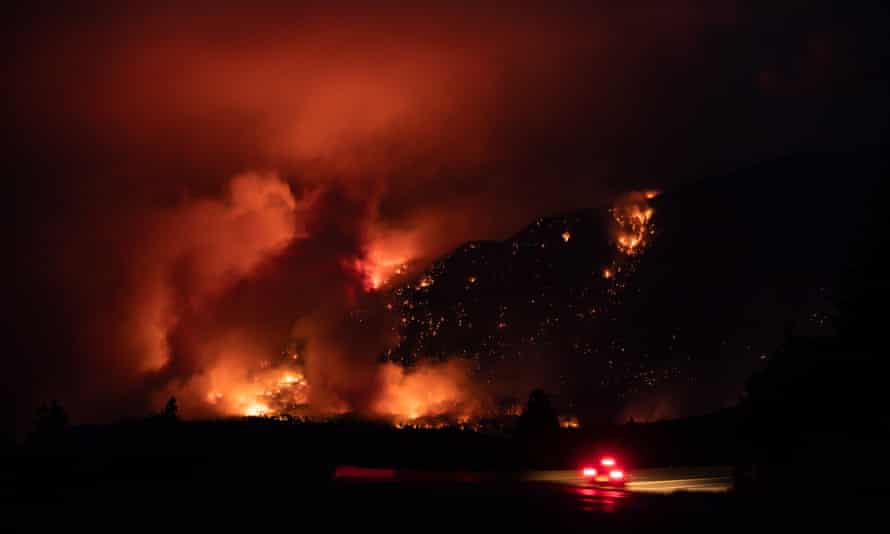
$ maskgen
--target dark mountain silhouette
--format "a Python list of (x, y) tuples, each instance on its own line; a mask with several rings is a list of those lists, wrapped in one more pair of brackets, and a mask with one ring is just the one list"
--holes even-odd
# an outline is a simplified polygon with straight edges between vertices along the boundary
[(383, 357), (410, 363), (421, 357), (448, 358), (456, 356), (474, 359), (481, 377), (507, 393), (540, 387), (559, 392), (558, 407), (594, 421), (619, 416), (647, 420), (712, 411), (737, 402), (747, 376), (764, 364), (789, 333), (818, 336), (831, 334), (832, 295), (847, 275), (854, 252), (870, 241), (881, 239), (888, 224), (881, 206), (886, 160), (878, 150), (847, 154), (804, 154), (769, 161), (668, 191), (651, 201), (657, 233), (648, 249), (634, 260), (625, 260), (622, 272), (607, 280), (602, 273), (616, 255), (607, 206), (539, 220), (506, 241), (468, 243), (429, 268), (427, 283), (414, 283), (392, 291), (393, 309), (403, 317), (402, 344)]

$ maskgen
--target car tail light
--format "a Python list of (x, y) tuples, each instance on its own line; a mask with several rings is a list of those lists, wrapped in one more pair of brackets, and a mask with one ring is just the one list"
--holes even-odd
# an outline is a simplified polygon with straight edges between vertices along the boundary
[(624, 478), (624, 474), (623, 471), (619, 470), (613, 470), (609, 472), (610, 478), (617, 480), (620, 480)]
[(615, 462), (614, 458), (608, 457), (606, 457), (601, 460), (601, 464), (604, 466), (614, 466), (616, 462)]
[(595, 477), (597, 474), (597, 470), (591, 467), (587, 467), (582, 470), (583, 477)]

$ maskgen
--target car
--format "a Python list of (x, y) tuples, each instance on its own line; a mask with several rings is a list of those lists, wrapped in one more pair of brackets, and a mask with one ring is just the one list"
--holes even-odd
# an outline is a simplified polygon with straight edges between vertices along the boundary
[(627, 470), (618, 462), (614, 456), (608, 455), (601, 457), (597, 463), (584, 465), (581, 470), (581, 474), (584, 479), (595, 485), (611, 486), (616, 487), (624, 487), (628, 475)]

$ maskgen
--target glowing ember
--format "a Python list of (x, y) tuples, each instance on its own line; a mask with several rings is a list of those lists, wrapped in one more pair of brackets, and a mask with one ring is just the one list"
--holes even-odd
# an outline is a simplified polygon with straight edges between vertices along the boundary
[(570, 416), (559, 416), (559, 423), (561, 428), (570, 429), (576, 429), (580, 428), (580, 423), (577, 417), (569, 415)]
[(603, 273), (603, 277), (606, 279), (610, 279), (612, 278), (614, 274), (613, 274), (612, 270), (607, 268), (608, 269), (604, 269)]

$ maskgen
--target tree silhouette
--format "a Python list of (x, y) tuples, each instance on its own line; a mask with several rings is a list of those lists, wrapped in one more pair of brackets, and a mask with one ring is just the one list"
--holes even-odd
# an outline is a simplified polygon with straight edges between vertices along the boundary
[(68, 424), (69, 420), (68, 414), (57, 400), (52, 400), (50, 404), (43, 403), (38, 409), (35, 432), (43, 436), (56, 435), (64, 431)]
[(166, 420), (178, 420), (178, 405), (176, 400), (174, 396), (171, 396), (167, 402), (161, 414), (162, 418)]
[(531, 392), (526, 409), (520, 417), (519, 426), (519, 433), (529, 435), (547, 433), (557, 430), (559, 427), (558, 419), (553, 409), (548, 395), (542, 389), (537, 389)]
[(38, 409), (36, 415), (34, 429), (27, 437), (28, 442), (44, 452), (49, 452), (63, 447), (62, 438), (69, 421), (68, 414), (57, 400), (53, 400), (48, 404), (44, 402)]
[[(882, 272), (867, 264), (838, 286), (832, 300), (837, 311), (832, 318), (835, 332), (833, 336), (813, 337), (789, 337), (772, 356), (767, 367), (753, 374), (746, 384), (746, 396), (740, 406), (745, 416), (741, 430), (750, 447), (748, 465), (741, 482), (758, 482), (761, 488), (780, 488), (789, 480), (810, 480), (820, 475), (811, 466), (822, 458), (837, 456), (857, 457), (872, 473), (881, 469), (890, 474), (890, 465), (884, 456), (875, 452), (870, 444), (890, 439), (890, 421), (886, 415), (884, 394), (888, 365), (884, 340), (885, 304), (890, 298), (890, 288)], [(864, 473), (857, 472), (845, 481), (852, 487), (868, 485)]]

